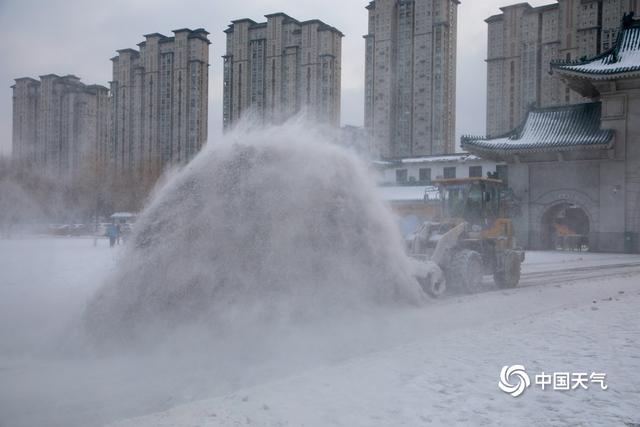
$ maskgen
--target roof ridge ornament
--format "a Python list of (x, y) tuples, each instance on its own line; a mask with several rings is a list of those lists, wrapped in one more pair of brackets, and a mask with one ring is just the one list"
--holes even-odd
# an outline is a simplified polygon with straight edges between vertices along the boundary
[(587, 98), (596, 98), (600, 95), (596, 87), (590, 82), (594, 80), (604, 80), (630, 78), (637, 78), (640, 74), (640, 20), (635, 18), (635, 14), (631, 12), (623, 15), (620, 25), (620, 30), (613, 45), (610, 49), (590, 58), (582, 58), (578, 61), (572, 60), (552, 60), (550, 66), (550, 74), (560, 74), (562, 79), (568, 82), (569, 86)]

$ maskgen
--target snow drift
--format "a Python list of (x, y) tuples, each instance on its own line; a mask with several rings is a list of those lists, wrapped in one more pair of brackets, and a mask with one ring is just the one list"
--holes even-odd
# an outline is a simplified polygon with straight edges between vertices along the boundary
[(341, 148), (324, 142), (302, 125), (289, 125), (253, 132), (235, 132), (205, 149), (200, 155), (159, 190), (136, 224), (136, 231), (123, 256), (117, 272), (96, 294), (85, 311), (85, 327), (97, 340), (160, 336), (192, 324), (203, 325), (212, 332), (263, 324), (296, 324), (346, 313), (363, 313), (375, 308), (419, 304), (424, 296), (414, 278), (392, 215), (379, 197), (366, 169), (352, 154)]

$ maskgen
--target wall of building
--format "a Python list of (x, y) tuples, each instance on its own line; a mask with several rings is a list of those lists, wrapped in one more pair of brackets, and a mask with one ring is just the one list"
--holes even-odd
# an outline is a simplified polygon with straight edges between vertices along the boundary
[(368, 33), (365, 38), (365, 125), (374, 143), (375, 150), (382, 158), (389, 158), (450, 153), (455, 152), (455, 95), (456, 81), (457, 0), (424, 0), (412, 2), (399, 0), (374, 0), (367, 7), (369, 12)]
[(126, 171), (143, 174), (148, 170), (159, 170), (166, 165), (187, 162), (196, 155), (207, 139), (209, 46), (208, 33), (202, 29), (193, 30), (181, 29), (173, 31), (174, 37), (169, 37), (156, 33), (145, 35), (145, 41), (138, 44), (140, 50), (128, 49), (119, 50), (117, 56), (112, 58), (113, 74), (111, 85), (111, 113), (113, 117), (109, 150), (110, 161), (117, 173)]
[(38, 162), (43, 153), (38, 147), (37, 142), (37, 120), (40, 83), (36, 80), (31, 78), (19, 78), (13, 87), (12, 108), (12, 135), (13, 157), (25, 161), (32, 163)]
[(509, 184), (520, 199), (521, 214), (514, 219), (517, 239), (523, 246), (533, 249), (547, 249), (543, 240), (545, 233), (543, 219), (545, 214), (558, 205), (566, 203), (580, 207), (589, 218), (589, 245), (591, 250), (610, 252), (624, 252), (625, 215), (626, 205), (624, 191), (616, 189), (624, 187), (624, 162), (613, 160), (576, 160), (572, 161), (527, 162), (514, 164), (509, 163)]
[(640, 252), (640, 78), (622, 80), (615, 82), (602, 82), (597, 85), (603, 104), (603, 111), (602, 126), (616, 130), (616, 150), (614, 155), (616, 159), (624, 160), (624, 166), (619, 167), (615, 172), (615, 179), (609, 183), (609, 187), (602, 190), (608, 193), (615, 191), (617, 201), (624, 200), (625, 212), (619, 223), (624, 226), (624, 231), (633, 233), (636, 250)]
[(25, 163), (52, 176), (63, 179), (77, 179), (88, 168), (95, 168), (100, 159), (100, 154), (107, 145), (109, 120), (108, 101), (108, 88), (96, 85), (88, 86), (82, 83), (79, 78), (71, 75), (63, 76), (49, 74), (40, 77), (40, 80), (25, 78), (16, 79), (13, 89), (13, 157), (15, 161)]
[(226, 31), (227, 37), (224, 65), (223, 123), (226, 130), (245, 117), (258, 124), (281, 123), (298, 113), (305, 113), (311, 121), (338, 126), (340, 122), (341, 74), (341, 51), (342, 33), (318, 20), (300, 22), (282, 13), (267, 15), (267, 22), (257, 23), (249, 19), (235, 20)]
[[(480, 167), (482, 176), (487, 178), (487, 173), (495, 173), (497, 165), (506, 165), (502, 162), (497, 163), (491, 160), (479, 158), (475, 156), (463, 155), (454, 155), (446, 157), (422, 158), (405, 159), (394, 162), (384, 162), (378, 165), (380, 172), (378, 180), (381, 185), (396, 185), (429, 184), (420, 180), (420, 169), (429, 169), (431, 180), (445, 177), (445, 168), (455, 168), (455, 178), (468, 178), (470, 175), (470, 168), (475, 168)], [(398, 171), (406, 171), (407, 181), (398, 181)]]

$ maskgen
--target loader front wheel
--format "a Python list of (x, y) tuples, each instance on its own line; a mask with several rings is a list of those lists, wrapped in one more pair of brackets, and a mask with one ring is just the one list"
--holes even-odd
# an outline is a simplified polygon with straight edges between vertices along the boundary
[(474, 293), (479, 291), (481, 287), (484, 271), (482, 256), (476, 251), (466, 249), (456, 253), (451, 260), (449, 267), (449, 280), (452, 285), (459, 288), (468, 293)]
[(433, 298), (437, 298), (441, 297), (447, 291), (446, 282), (443, 277), (439, 277), (434, 274), (429, 276), (425, 278), (418, 279), (420, 284), (422, 288), (427, 294)]

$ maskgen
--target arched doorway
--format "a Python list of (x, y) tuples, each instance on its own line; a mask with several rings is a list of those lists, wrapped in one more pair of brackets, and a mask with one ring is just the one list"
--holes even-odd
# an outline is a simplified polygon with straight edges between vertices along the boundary
[(590, 223), (589, 217), (583, 208), (577, 205), (571, 203), (563, 202), (550, 207), (544, 214), (542, 218), (542, 244), (545, 249), (558, 250), (589, 250), (589, 243)]

